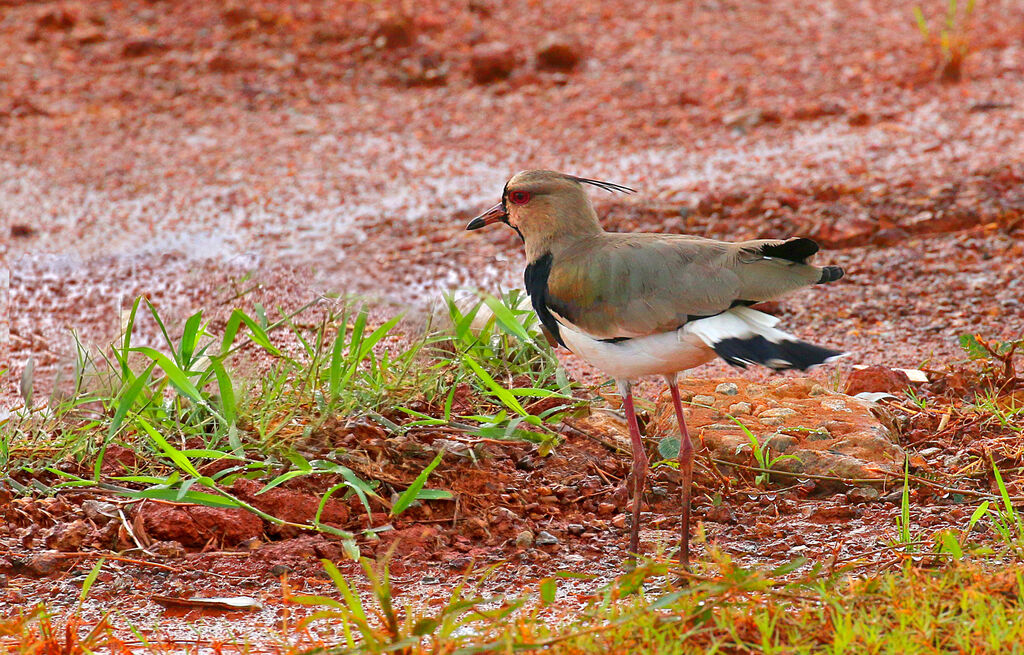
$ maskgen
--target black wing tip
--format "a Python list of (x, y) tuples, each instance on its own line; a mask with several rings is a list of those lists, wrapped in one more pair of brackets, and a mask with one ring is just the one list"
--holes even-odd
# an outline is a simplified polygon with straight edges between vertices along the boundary
[(826, 266), (822, 268), (822, 273), (817, 283), (820, 284), (830, 283), (841, 279), (845, 274), (844, 268), (837, 266)]
[(760, 335), (747, 338), (728, 338), (714, 344), (713, 348), (717, 354), (729, 364), (744, 369), (750, 364), (762, 365), (777, 371), (794, 369), (805, 370), (843, 356), (844, 352), (796, 340), (789, 340), (774, 342)]
[(592, 185), (610, 192), (619, 192), (628, 194), (637, 192), (635, 190), (629, 187), (615, 183), (568, 175), (566, 177), (579, 183)]
[(771, 243), (763, 245), (760, 249), (760, 254), (766, 257), (770, 257), (787, 260), (796, 263), (806, 263), (807, 259), (815, 254), (819, 251), (819, 247), (817, 243), (811, 239), (802, 237), (796, 237), (787, 240), (781, 243)]

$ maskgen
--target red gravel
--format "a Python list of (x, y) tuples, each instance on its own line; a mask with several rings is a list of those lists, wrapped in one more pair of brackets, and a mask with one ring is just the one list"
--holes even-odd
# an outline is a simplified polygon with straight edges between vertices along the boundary
[[(323, 292), (358, 292), (387, 303), (423, 307), (443, 289), (521, 284), (522, 248), (510, 231), (463, 232), (467, 219), (496, 201), (507, 176), (522, 168), (554, 168), (631, 185), (640, 191), (630, 198), (594, 194), (609, 229), (683, 232), (720, 238), (809, 235), (831, 248), (820, 259), (848, 268), (842, 282), (793, 294), (778, 305), (786, 330), (854, 353), (845, 363), (935, 367), (962, 357), (955, 338), (966, 331), (1004, 340), (1024, 334), (1024, 163), (1024, 5), (1014, 0), (978, 2), (963, 82), (953, 85), (937, 82), (937, 58), (918, 33), (908, 5), (900, 0), (682, 3), (471, 2), (384, 3), (264, 0), (251, 6), (203, 2), (126, 3), (104, 0), (91, 3), (28, 3), (4, 8), (0, 24), (0, 249), (9, 273), (0, 290), (11, 311), (0, 317), (0, 408), (19, 405), (16, 381), (34, 356), (36, 397), (43, 397), (72, 360), (70, 327), (88, 344), (105, 344), (118, 333), (120, 312), (145, 293), (173, 320), (204, 308), (217, 318), (236, 305), (296, 308)], [(706, 506), (710, 537), (752, 560), (865, 551), (885, 538), (891, 506), (850, 504), (846, 498), (809, 502), (795, 492), (734, 505), (735, 515)], [(443, 474), (469, 497), (555, 484), (590, 462), (621, 475), (622, 459), (571, 439), (547, 472), (523, 473), (506, 452), (489, 471), (501, 489), (471, 488), (482, 476)], [(466, 535), (430, 528), (410, 536), (406, 558), (430, 556), (435, 570), (454, 572), (475, 556), (505, 557), (500, 547), (518, 525), (464, 523)], [(604, 532), (575, 541), (555, 559), (560, 566), (585, 568), (621, 560), (622, 533), (594, 507)], [(513, 49), (515, 64), (507, 79), (477, 83), (472, 57), (500, 42)], [(255, 586), (265, 584), (267, 574), (194, 553), (187, 566)], [(543, 573), (552, 555), (536, 548), (535, 561), (516, 560), (498, 583)], [(551, 65), (537, 53), (553, 34), (579, 58), (574, 67)], [(962, 508), (915, 506), (915, 522), (936, 529)], [(338, 554), (329, 545), (288, 541), (303, 554), (278, 553), (290, 562)], [(23, 592), (77, 598), (66, 581)], [(138, 344), (156, 343), (155, 326), (142, 324)], [(670, 520), (678, 506), (669, 498), (653, 509)], [(698, 374), (721, 377), (726, 367), (714, 364)]]

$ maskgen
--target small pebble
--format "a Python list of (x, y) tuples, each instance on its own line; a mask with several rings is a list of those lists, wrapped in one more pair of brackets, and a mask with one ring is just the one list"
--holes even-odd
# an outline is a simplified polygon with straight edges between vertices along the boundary
[(421, 579), (422, 584), (431, 585), (440, 584), (440, 579), (436, 577), (432, 576), (426, 576)]
[(292, 571), (291, 567), (281, 564), (276, 564), (270, 568), (270, 574), (276, 577), (280, 577), (289, 573)]
[(824, 395), (828, 393), (826, 389), (822, 385), (818, 384), (814, 384), (811, 388), (809, 392), (809, 396), (814, 397)]
[(778, 407), (776, 408), (768, 409), (760, 414), (760, 418), (781, 418), (795, 415), (798, 413), (791, 408), (783, 407)]
[(666, 487), (660, 486), (651, 486), (651, 491), (652, 495), (659, 497), (668, 497), (668, 491)]
[(599, 504), (598, 509), (598, 515), (610, 515), (615, 511), (616, 507), (613, 503), (604, 502)]
[(821, 407), (835, 411), (851, 411), (843, 400), (838, 398), (829, 398), (821, 401)]
[(570, 534), (578, 536), (582, 534), (585, 530), (584, 526), (580, 524), (569, 524), (566, 529)]
[(746, 388), (746, 394), (751, 397), (758, 396), (764, 394), (767, 390), (769, 388), (764, 385), (760, 384), (749, 384)]
[(28, 573), (36, 577), (46, 577), (58, 571), (62, 565), (62, 561), (56, 553), (52, 551), (48, 551), (35, 554), (29, 560), (27, 564)]
[(902, 503), (902, 490), (898, 490), (890, 493), (886, 495), (881, 497), (881, 500), (894, 504), (899, 505)]
[(709, 508), (705, 513), (704, 520), (720, 523), (732, 524), (736, 523), (736, 519), (731, 509), (725, 505), (719, 505)]
[(715, 397), (707, 395), (695, 395), (692, 399), (692, 403), (699, 405), (710, 406), (714, 406), (716, 400)]
[(528, 548), (532, 546), (534, 542), (534, 536), (532, 532), (528, 530), (523, 530), (516, 536), (515, 543), (518, 548)]
[(117, 506), (111, 503), (89, 499), (83, 502), (82, 507), (87, 518), (101, 525), (114, 518), (118, 517), (117, 510)]
[(939, 454), (942, 452), (942, 449), (938, 447), (930, 447), (920, 451), (919, 453), (922, 457), (929, 458)]
[(559, 542), (558, 538), (546, 531), (542, 531), (537, 535), (536, 542), (537, 546), (548, 546), (557, 544)]
[(626, 515), (620, 514), (612, 519), (611, 524), (615, 527), (621, 529), (626, 528), (627, 522)]
[(715, 388), (716, 393), (724, 395), (737, 395), (739, 392), (739, 388), (735, 383), (729, 382), (725, 382), (720, 384)]
[(730, 405), (729, 409), (729, 413), (733, 415), (748, 415), (752, 413), (752, 408), (750, 403), (744, 402), (738, 402)]
[(786, 422), (783, 418), (779, 417), (769, 417), (765, 418), (760, 418), (759, 421), (762, 424), (768, 426), (777, 426), (782, 425)]
[(862, 503), (875, 501), (879, 498), (880, 494), (878, 490), (872, 487), (859, 487), (851, 490), (846, 494), (850, 502)]

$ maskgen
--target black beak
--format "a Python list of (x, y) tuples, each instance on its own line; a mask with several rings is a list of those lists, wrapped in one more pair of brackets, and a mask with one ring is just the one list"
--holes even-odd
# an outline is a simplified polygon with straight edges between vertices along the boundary
[(507, 215), (504, 207), (502, 203), (498, 203), (480, 215), (471, 220), (465, 230), (475, 230), (500, 221), (507, 221)]

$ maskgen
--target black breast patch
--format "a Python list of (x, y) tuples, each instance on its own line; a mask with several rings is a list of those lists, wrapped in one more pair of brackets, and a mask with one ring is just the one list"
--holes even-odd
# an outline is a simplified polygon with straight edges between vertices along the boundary
[(540, 321), (560, 345), (567, 347), (561, 337), (559, 324), (548, 307), (548, 280), (552, 264), (552, 253), (548, 253), (527, 265), (524, 274), (525, 287)]

